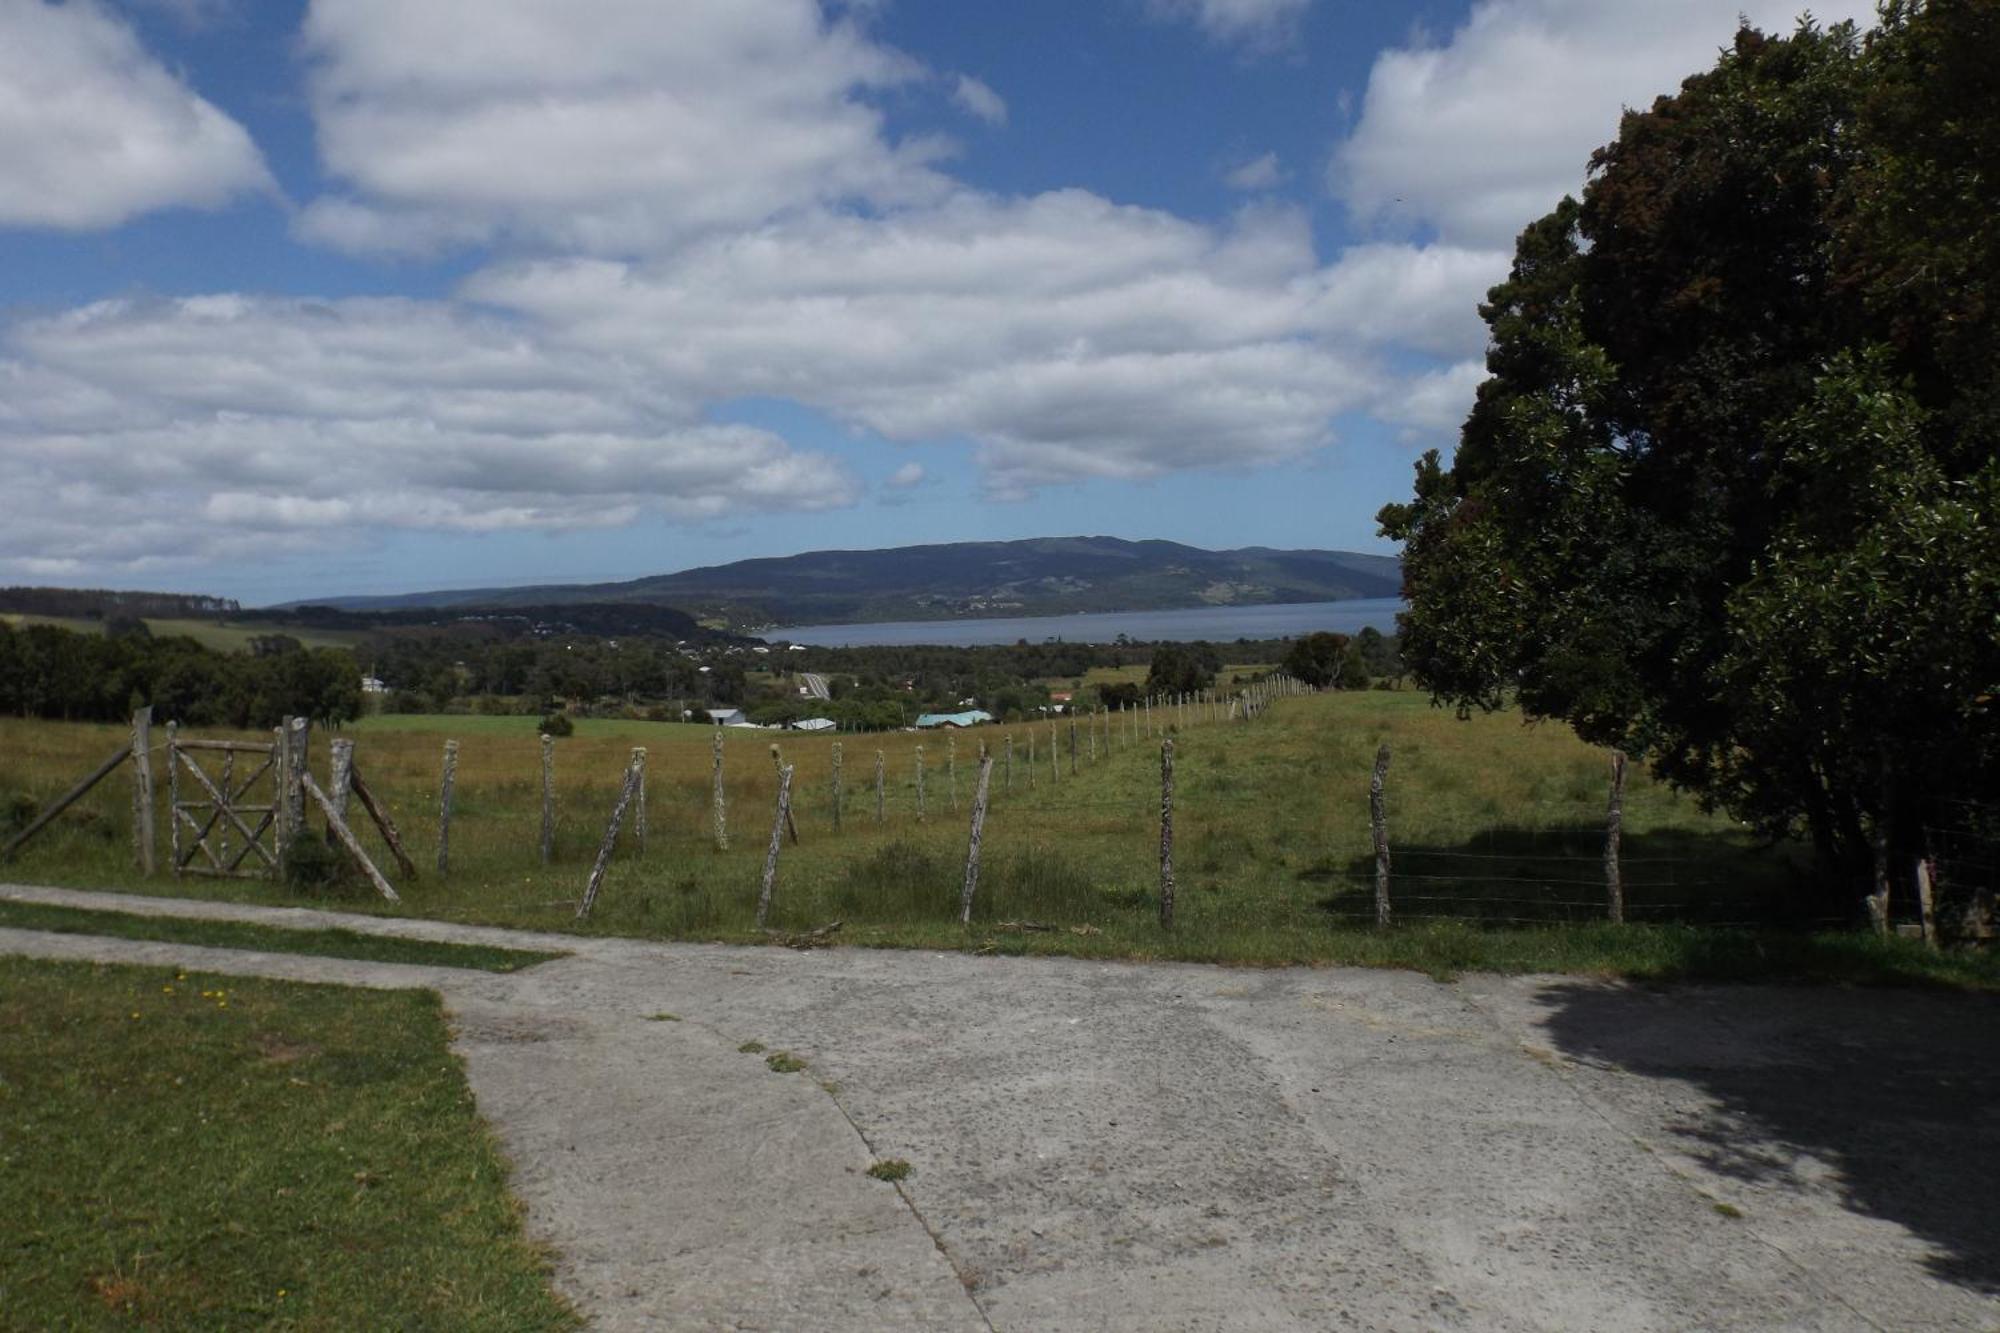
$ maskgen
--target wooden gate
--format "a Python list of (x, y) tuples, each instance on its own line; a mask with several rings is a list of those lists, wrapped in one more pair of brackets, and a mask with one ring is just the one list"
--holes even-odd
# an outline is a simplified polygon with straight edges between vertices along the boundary
[[(278, 745), (252, 742), (181, 739), (170, 730), (167, 748), (171, 815), (171, 866), (175, 877), (186, 874), (249, 878), (277, 873), (280, 863), (280, 827), (283, 815), (282, 779), (285, 767)], [(204, 767), (203, 756), (213, 756), (217, 767), (213, 774)], [(188, 778), (192, 787), (184, 793), (182, 777)]]

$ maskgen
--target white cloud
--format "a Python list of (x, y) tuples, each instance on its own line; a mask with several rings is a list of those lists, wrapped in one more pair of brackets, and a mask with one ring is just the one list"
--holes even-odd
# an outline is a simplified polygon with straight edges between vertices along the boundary
[(24, 571), (54, 553), (97, 569), (145, 567), (165, 561), (255, 557), (352, 540), (364, 528), (478, 531), (615, 527), (648, 512), (691, 521), (750, 511), (824, 508), (852, 503), (859, 488), (832, 458), (794, 450), (768, 431), (703, 421), (697, 405), (670, 394), (629, 360), (556, 349), (516, 322), (430, 303), (385, 298), (322, 303), (223, 296), (143, 304), (109, 301), (13, 328), (0, 363), (0, 568)]
[(1407, 444), (1450, 445), (1473, 405), (1477, 388), (1488, 376), (1482, 360), (1467, 360), (1385, 384), (1370, 410), (1376, 418), (1400, 427), (1400, 436)]
[(991, 125), (1003, 125), (1009, 116), (1007, 105), (1003, 98), (989, 86), (977, 78), (961, 74), (955, 78), (952, 97), (955, 103), (970, 114)]
[(894, 205), (936, 196), (947, 184), (930, 167), (946, 146), (930, 138), (891, 143), (865, 95), (922, 76), (920, 65), (870, 40), (852, 21), (830, 22), (814, 0), (677, 0), (672, 6), (634, 0), (467, 0), (452, 4), (410, 4), (405, 0), (313, 0), (304, 27), (322, 158), (348, 192), (314, 202), (301, 219), (306, 236), (352, 249), (421, 250), (494, 240), (597, 253), (645, 253), (707, 230), (753, 225), (791, 210), (826, 204)]
[(884, 483), (888, 488), (899, 490), (907, 490), (920, 485), (926, 478), (927, 472), (921, 463), (912, 461), (901, 464)]
[(82, 230), (110, 228), (148, 211), (179, 206), (218, 208), (242, 193), (274, 188), (257, 149), (242, 126), (186, 86), (145, 51), (131, 28), (92, 0), (53, 5), (37, 0), (0, 2), (0, 225)]
[(1284, 177), (1277, 154), (1273, 151), (1244, 162), (1225, 173), (1223, 181), (1233, 189), (1249, 192), (1267, 190), (1281, 183)]
[[(1521, 228), (1582, 186), (1590, 152), (1615, 137), (1622, 108), (1646, 106), (1713, 62), (1734, 33), (1739, 13), (1768, 30), (1789, 30), (1800, 7), (1797, 0), (1483, 0), (1444, 45), (1420, 44), (1385, 52), (1374, 62), (1357, 127), (1335, 154), (1328, 179), (1333, 189), (1362, 217), (1432, 227), (1448, 241), (1485, 248), (1509, 247)], [(1813, 8), (1820, 21), (1871, 20), (1870, 0), (1830, 0)]]
[(978, 445), (991, 488), (1006, 493), (1091, 477), (1149, 477), (1184, 468), (1250, 466), (1293, 459), (1329, 441), (1328, 419), (1367, 398), (1382, 341), (1404, 335), (1463, 350), (1469, 335), (1433, 255), (1407, 265), (1399, 288), (1393, 265), (1369, 254), (1374, 271), (1318, 264), (1303, 217), (1283, 210), (1250, 211), (1222, 230), (1067, 190), (1016, 201), (963, 192), (938, 206), (874, 219), (821, 213), (703, 242), (649, 263), (567, 259), (496, 266), (471, 278), (466, 295), (532, 317), (568, 346), (647, 359), (665, 382), (690, 395), (791, 397), (903, 442), (967, 437)]
[(1265, 49), (1284, 44), (1295, 34), (1297, 24), (1313, 0), (1148, 0), (1149, 8), (1157, 17), (1192, 22), (1214, 39), (1255, 49)]

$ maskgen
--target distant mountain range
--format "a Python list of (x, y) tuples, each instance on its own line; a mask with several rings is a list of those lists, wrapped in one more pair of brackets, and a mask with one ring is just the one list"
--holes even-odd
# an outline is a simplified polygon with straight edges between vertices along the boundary
[(1129, 541), (1105, 537), (1070, 537), (915, 546), (865, 551), (825, 551), (747, 560), (622, 582), (449, 590), (396, 596), (320, 598), (311, 603), (356, 611), (462, 607), (554, 607), (585, 603), (640, 603), (680, 608), (721, 629), (801, 623), (854, 623), (1331, 601), (1399, 595), (1400, 563), (1395, 557), (1327, 550), (1282, 550), (1258, 547), (1216, 552), (1165, 541)]

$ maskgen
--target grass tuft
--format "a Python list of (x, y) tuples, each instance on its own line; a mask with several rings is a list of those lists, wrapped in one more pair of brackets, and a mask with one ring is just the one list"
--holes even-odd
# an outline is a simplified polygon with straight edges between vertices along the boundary
[(901, 1159), (885, 1159), (874, 1163), (866, 1170), (866, 1174), (875, 1179), (888, 1182), (898, 1182), (907, 1178), (911, 1173), (910, 1163)]

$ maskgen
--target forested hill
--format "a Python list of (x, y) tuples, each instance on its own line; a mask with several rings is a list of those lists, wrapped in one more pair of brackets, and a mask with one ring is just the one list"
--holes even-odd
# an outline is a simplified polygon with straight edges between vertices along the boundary
[(639, 602), (672, 605), (740, 627), (765, 623), (850, 622), (1028, 615), (1342, 600), (1398, 595), (1402, 576), (1397, 558), (1341, 551), (1250, 548), (1217, 552), (1164, 541), (1129, 541), (1102, 536), (901, 547), (866, 551), (825, 551), (741, 561), (617, 583), (444, 591), (401, 596), (319, 599), (354, 611), (422, 607), (556, 605), (580, 602)]

